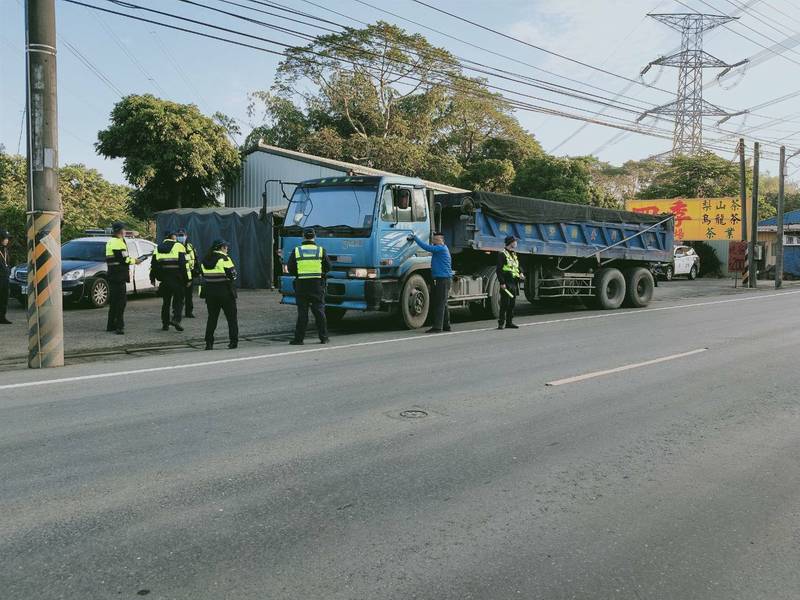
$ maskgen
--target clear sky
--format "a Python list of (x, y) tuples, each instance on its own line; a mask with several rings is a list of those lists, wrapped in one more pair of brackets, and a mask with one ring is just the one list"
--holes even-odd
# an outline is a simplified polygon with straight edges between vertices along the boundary
[[(705, 34), (705, 50), (730, 63), (750, 57), (753, 63), (706, 89), (705, 99), (731, 110), (749, 108), (800, 90), (800, 17), (791, 0), (592, 0), (428, 0), (431, 4), (535, 45), (635, 80), (646, 63), (679, 48), (680, 34), (645, 16), (649, 12), (701, 12), (741, 16), (739, 21)], [(113, 181), (123, 182), (120, 161), (107, 161), (94, 154), (95, 133), (107, 125), (109, 111), (122, 95), (147, 92), (181, 102), (195, 102), (206, 115), (218, 110), (245, 121), (249, 92), (270, 88), (279, 57), (133, 21), (57, 0), (60, 163), (80, 162), (97, 169)], [(370, 0), (370, 4), (396, 13), (394, 17), (353, 0), (316, 0), (318, 4), (359, 21), (387, 20), (419, 33), (458, 56), (520, 75), (583, 90), (628, 109), (628, 113), (615, 110), (597, 116), (600, 120), (634, 121), (637, 109), (672, 101), (678, 78), (675, 69), (654, 67), (643, 80), (661, 89), (653, 89), (576, 64), (436, 12), (411, 0)], [(577, 131), (582, 123), (562, 117), (520, 111), (517, 118), (550, 151), (567, 155), (593, 154), (616, 164), (669, 150), (669, 140), (623, 132), (594, 124)], [(0, 0), (0, 142), (10, 151), (25, 153), (24, 138), (19, 142), (24, 106), (24, 24), (22, 0)], [(732, 158), (738, 129), (765, 140), (785, 137), (787, 146), (800, 147), (800, 95), (733, 119), (721, 126), (735, 135), (714, 143), (725, 157)], [(136, 4), (178, 14), (289, 44), (300, 44), (299, 39), (177, 0), (129, 0)], [(602, 111), (602, 105), (491, 77), (491, 83), (529, 96), (511, 96), (519, 100), (568, 112)], [(286, 14), (253, 0), (236, 0), (241, 7), (219, 0), (195, 1), (312, 34), (320, 30), (247, 10), (244, 6)], [(342, 23), (348, 20), (306, 0), (272, 0), (280, 5)], [(708, 118), (705, 139), (722, 139), (726, 133), (712, 130), (717, 118)], [(80, 0), (122, 12), (136, 12), (104, 0)], [(649, 119), (642, 123), (670, 133), (671, 123)], [(769, 155), (763, 159), (764, 168), (776, 171), (776, 163)], [(535, 96), (570, 106), (561, 107), (528, 97)], [(709, 83), (719, 71), (711, 69), (704, 76)], [(166, 18), (137, 11), (142, 16), (162, 21)], [(482, 49), (445, 37), (456, 36)]]

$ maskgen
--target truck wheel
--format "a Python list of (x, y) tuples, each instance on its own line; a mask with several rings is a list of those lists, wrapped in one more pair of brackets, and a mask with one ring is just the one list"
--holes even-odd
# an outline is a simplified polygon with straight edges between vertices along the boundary
[(489, 314), (485, 306), (484, 302), (470, 302), (468, 305), (469, 312), (471, 316), (475, 319), (482, 319), (487, 318)]
[(523, 289), (525, 297), (530, 304), (535, 304), (535, 291), (533, 288), (533, 278), (526, 275), (526, 280), (525, 278)]
[(638, 267), (625, 271), (626, 290), (624, 306), (640, 308), (647, 306), (652, 298), (654, 290), (654, 281), (652, 275), (648, 269)]
[(485, 302), (485, 305), (487, 309), (488, 316), (494, 319), (498, 319), (500, 312), (500, 292), (501, 294), (500, 283), (494, 268), (492, 268), (491, 273), (488, 277), (487, 282), (487, 290), (488, 296)]
[(335, 325), (341, 322), (345, 315), (347, 311), (347, 309), (336, 307), (325, 307), (326, 320), (329, 325)]
[(91, 284), (88, 295), (88, 300), (91, 306), (95, 308), (102, 308), (108, 304), (110, 293), (108, 283), (103, 277), (98, 277)]
[(413, 274), (405, 281), (400, 298), (400, 313), (404, 325), (409, 329), (414, 329), (422, 327), (427, 319), (430, 307), (430, 290), (426, 281), (420, 274)]
[(622, 273), (616, 268), (605, 268), (599, 270), (596, 274), (594, 279), (595, 291), (595, 296), (597, 304), (601, 309), (612, 310), (620, 307), (625, 298), (626, 292), (626, 288), (625, 279)]

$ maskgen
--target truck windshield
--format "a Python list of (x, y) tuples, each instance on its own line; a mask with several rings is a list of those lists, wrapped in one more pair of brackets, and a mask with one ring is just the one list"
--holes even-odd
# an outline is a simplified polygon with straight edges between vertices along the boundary
[(339, 228), (355, 230), (371, 230), (377, 193), (377, 186), (342, 186), (304, 187), (296, 188), (286, 214), (285, 225), (287, 227)]

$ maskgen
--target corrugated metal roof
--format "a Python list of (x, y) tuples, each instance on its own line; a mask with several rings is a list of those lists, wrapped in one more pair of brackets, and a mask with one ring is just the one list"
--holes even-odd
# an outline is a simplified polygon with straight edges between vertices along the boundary
[[(800, 225), (800, 209), (784, 213), (784, 225)], [(759, 227), (763, 226), (768, 227), (770, 226), (775, 227), (777, 226), (777, 216), (760, 221), (759, 223)]]
[[(351, 171), (360, 175), (393, 176), (400, 176), (398, 174), (373, 168), (358, 164), (335, 160), (273, 146), (259, 142), (257, 146), (248, 151), (246, 155), (256, 152), (265, 152), (311, 164), (341, 171), (346, 173)], [(470, 191), (464, 189), (446, 185), (431, 181), (423, 180), (427, 188), (446, 193), (456, 193)]]

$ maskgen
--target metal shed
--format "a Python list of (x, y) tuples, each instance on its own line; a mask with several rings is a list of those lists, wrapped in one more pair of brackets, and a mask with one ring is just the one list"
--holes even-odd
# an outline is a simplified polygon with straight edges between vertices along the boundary
[[(356, 164), (321, 157), (260, 143), (244, 155), (242, 163), (242, 172), (239, 182), (225, 191), (225, 206), (229, 208), (264, 208), (263, 194), (266, 190), (266, 212), (280, 211), (286, 208), (287, 203), (282, 194), (280, 184), (276, 181), (266, 182), (270, 180), (280, 180), (286, 182), (299, 182), (304, 180), (351, 174), (360, 175), (387, 176), (396, 174)], [(441, 193), (455, 193), (468, 191), (462, 189), (433, 182), (425, 181), (427, 187)], [(286, 195), (290, 197), (294, 190), (294, 186), (284, 185)]]

